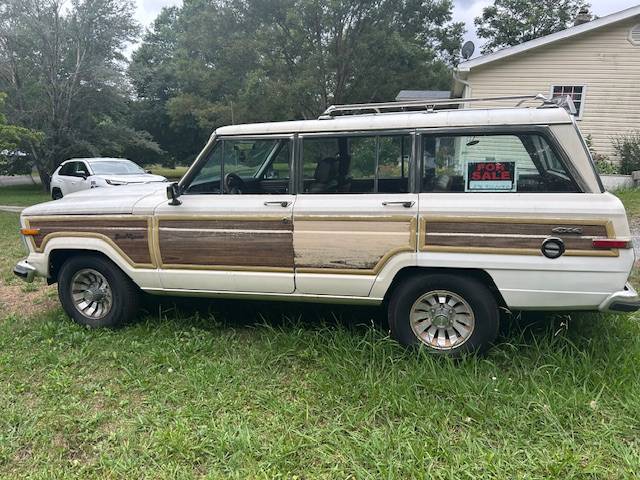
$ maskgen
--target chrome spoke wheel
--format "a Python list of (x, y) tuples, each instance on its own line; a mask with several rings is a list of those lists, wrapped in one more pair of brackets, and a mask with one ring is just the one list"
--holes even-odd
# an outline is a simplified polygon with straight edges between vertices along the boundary
[(107, 315), (111, 310), (113, 303), (113, 296), (111, 288), (106, 278), (99, 271), (88, 268), (77, 271), (73, 276), (71, 283), (71, 294), (74, 306), (83, 316), (92, 319), (100, 319)]
[(435, 290), (426, 293), (418, 298), (414, 303), (410, 312), (410, 321), (413, 332), (420, 341), (432, 348), (439, 350), (450, 350), (458, 347), (466, 342), (472, 335), (475, 325), (475, 316), (468, 302), (458, 295), (452, 292), (444, 290)]

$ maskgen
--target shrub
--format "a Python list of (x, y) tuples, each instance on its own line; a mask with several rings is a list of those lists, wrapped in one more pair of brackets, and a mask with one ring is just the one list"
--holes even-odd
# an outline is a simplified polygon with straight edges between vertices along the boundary
[(617, 174), (621, 171), (618, 166), (610, 161), (605, 155), (601, 155), (604, 159), (594, 159), (595, 164), (597, 172), (601, 175), (613, 175)]
[(597, 172), (602, 175), (611, 175), (619, 173), (619, 168), (617, 165), (610, 161), (609, 156), (601, 154), (595, 151), (593, 147), (593, 143), (591, 135), (586, 135), (585, 142), (592, 157), (596, 167)]
[(633, 171), (640, 170), (640, 132), (636, 131), (627, 134), (621, 135), (613, 139), (613, 147), (620, 159), (620, 172), (623, 174), (631, 174)]

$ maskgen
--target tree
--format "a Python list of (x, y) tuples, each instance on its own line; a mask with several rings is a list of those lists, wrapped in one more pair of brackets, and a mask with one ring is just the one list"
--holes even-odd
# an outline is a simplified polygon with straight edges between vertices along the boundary
[(590, 6), (583, 0), (495, 0), (494, 4), (483, 9), (482, 15), (475, 18), (474, 22), (477, 28), (477, 35), (488, 41), (483, 45), (482, 53), (487, 54), (503, 48), (516, 45), (530, 40), (566, 29), (573, 24), (574, 19), (580, 8)]
[(6, 118), (2, 112), (2, 108), (4, 105), (6, 94), (0, 92), (0, 174), (6, 175), (10, 174), (27, 173), (29, 170), (26, 156), (22, 150), (29, 144), (38, 144), (42, 138), (42, 134), (23, 127), (8, 124)]
[(43, 132), (44, 136), (42, 143), (28, 142), (28, 151), (36, 166), (43, 184), (47, 189), (51, 171), (62, 161), (73, 156), (120, 155), (133, 145), (155, 154), (159, 153), (159, 147), (146, 134), (129, 128), (129, 110), (127, 86), (124, 74), (126, 64), (122, 49), (138, 35), (138, 27), (133, 19), (133, 4), (129, 0), (6, 0), (0, 6), (0, 88), (8, 93), (7, 102), (8, 112), (17, 124)]
[(164, 10), (133, 56), (129, 74), (137, 95), (141, 114), (140, 123), (154, 123), (154, 128), (164, 133), (161, 146), (182, 161), (189, 161), (214, 128), (226, 124), (243, 122), (314, 118), (332, 103), (383, 101), (392, 100), (401, 88), (450, 89), (450, 72), (461, 43), (463, 24), (452, 22), (452, 2), (448, 0), (407, 0), (400, 2), (389, 0), (185, 0), (182, 7)]

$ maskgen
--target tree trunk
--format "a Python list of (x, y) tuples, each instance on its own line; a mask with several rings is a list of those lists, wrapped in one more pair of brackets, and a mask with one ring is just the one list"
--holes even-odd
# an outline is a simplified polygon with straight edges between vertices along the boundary
[(50, 189), (50, 182), (51, 178), (48, 171), (45, 170), (47, 169), (41, 168), (38, 164), (37, 168), (39, 177), (43, 188), (47, 193)]

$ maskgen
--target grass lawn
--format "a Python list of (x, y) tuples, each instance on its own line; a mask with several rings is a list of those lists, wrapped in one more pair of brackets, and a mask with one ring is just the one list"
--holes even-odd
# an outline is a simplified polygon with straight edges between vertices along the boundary
[[(377, 310), (237, 302), (147, 301), (147, 314), (132, 326), (114, 331), (88, 330), (71, 322), (50, 298), (55, 292), (40, 285), (38, 292), (23, 291), (26, 296), (46, 291), (44, 308), (30, 314), (4, 309), (0, 316), (0, 478), (280, 478), (633, 478), (640, 469), (640, 326), (636, 315), (563, 314), (529, 326), (514, 324), (488, 356), (454, 362), (404, 350), (388, 338)], [(0, 213), (1, 282), (6, 282), (11, 264), (21, 253), (16, 228), (18, 215)], [(11, 288), (26, 288), (11, 282)]]
[(48, 192), (44, 191), (41, 185), (21, 185), (17, 186), (10, 186), (0, 187), (0, 205), (27, 206), (51, 200), (51, 198)]
[(187, 166), (178, 166), (172, 169), (173, 168), (164, 167), (160, 165), (149, 165), (144, 168), (148, 170), (155, 174), (163, 176), (170, 180), (179, 180), (186, 172), (188, 168)]

